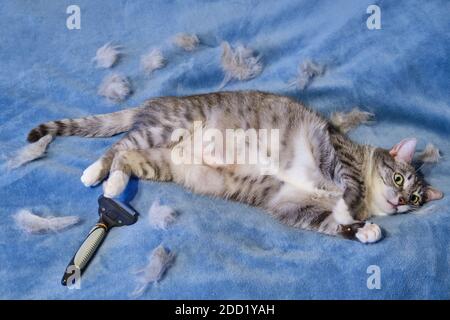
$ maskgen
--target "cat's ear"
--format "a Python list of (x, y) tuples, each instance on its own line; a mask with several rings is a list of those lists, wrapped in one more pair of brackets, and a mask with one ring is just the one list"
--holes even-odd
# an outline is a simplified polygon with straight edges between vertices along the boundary
[(430, 186), (427, 186), (425, 190), (425, 198), (426, 202), (442, 199), (444, 195), (441, 191), (434, 188)]
[(395, 160), (404, 162), (409, 163), (412, 161), (416, 147), (417, 143), (417, 139), (413, 138), (406, 138), (408, 139), (404, 139), (397, 144), (389, 151), (390, 155), (394, 157)]

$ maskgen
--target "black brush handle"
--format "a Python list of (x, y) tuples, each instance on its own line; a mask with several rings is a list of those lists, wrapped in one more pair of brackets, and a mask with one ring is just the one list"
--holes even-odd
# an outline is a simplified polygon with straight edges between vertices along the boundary
[(86, 268), (105, 238), (107, 234), (109, 229), (105, 223), (99, 222), (94, 227), (90, 232), (77, 251), (71, 261), (67, 267), (64, 275), (61, 281), (62, 285), (66, 286), (70, 277), (78, 270), (80, 276)]

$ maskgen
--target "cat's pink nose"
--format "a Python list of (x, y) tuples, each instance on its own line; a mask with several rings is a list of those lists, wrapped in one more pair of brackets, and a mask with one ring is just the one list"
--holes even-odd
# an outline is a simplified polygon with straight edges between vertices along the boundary
[(405, 205), (406, 203), (405, 199), (403, 197), (399, 197), (398, 201), (398, 205)]

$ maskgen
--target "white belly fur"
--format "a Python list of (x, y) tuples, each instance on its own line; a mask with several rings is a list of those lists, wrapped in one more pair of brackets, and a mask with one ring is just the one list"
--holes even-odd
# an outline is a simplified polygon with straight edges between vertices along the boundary
[(296, 143), (294, 154), (294, 158), (292, 162), (292, 166), (286, 170), (281, 170), (277, 176), (280, 180), (284, 181), (294, 186), (298, 189), (305, 191), (314, 192), (318, 190), (318, 187), (324, 178), (321, 172), (312, 152), (312, 148), (305, 131), (307, 128), (299, 130), (294, 140)]

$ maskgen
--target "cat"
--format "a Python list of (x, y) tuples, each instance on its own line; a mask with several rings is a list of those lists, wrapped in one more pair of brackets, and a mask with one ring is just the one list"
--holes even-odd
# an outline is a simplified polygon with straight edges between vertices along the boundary
[[(389, 150), (353, 142), (335, 125), (318, 113), (287, 97), (256, 91), (240, 92), (221, 92), (181, 97), (160, 97), (147, 100), (139, 107), (107, 114), (90, 116), (78, 119), (66, 119), (42, 124), (30, 131), (27, 141), (34, 142), (46, 135), (63, 136), (108, 137), (127, 131), (106, 153), (83, 172), (81, 180), (87, 186), (93, 186), (108, 178), (103, 184), (105, 196), (114, 197), (120, 194), (125, 188), (131, 175), (144, 179), (176, 182), (197, 193), (217, 196), (246, 203), (263, 209), (287, 225), (320, 232), (325, 234), (358, 240), (363, 243), (374, 243), (382, 238), (381, 227), (366, 221), (373, 216), (388, 215), (415, 210), (430, 201), (443, 198), (443, 193), (427, 184), (419, 172), (411, 165), (416, 146), (416, 138), (404, 139)], [(188, 149), (189, 134), (173, 139), (174, 130), (182, 129), (191, 134), (195, 121), (201, 121), (203, 128), (230, 129), (277, 129), (279, 134), (279, 146), (278, 150), (268, 147), (267, 154), (279, 152), (278, 172), (265, 175), (258, 164), (241, 164), (217, 162), (212, 164), (174, 163), (173, 158), (174, 150), (181, 148), (182, 152), (194, 152)], [(216, 150), (219, 158), (222, 150)]]

